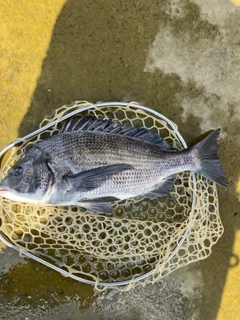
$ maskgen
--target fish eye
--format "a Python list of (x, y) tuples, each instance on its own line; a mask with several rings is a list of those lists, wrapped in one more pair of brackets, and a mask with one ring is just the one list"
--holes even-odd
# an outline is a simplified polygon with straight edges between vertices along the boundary
[(23, 171), (23, 168), (21, 167), (16, 167), (18, 168), (14, 168), (13, 172), (12, 172), (14, 176), (18, 176), (22, 175)]

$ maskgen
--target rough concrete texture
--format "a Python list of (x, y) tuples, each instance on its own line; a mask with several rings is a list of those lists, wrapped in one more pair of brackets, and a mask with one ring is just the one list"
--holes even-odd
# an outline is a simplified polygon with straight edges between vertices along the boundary
[(136, 101), (163, 114), (178, 124), (179, 130), (188, 142), (205, 131), (221, 126), (224, 133), (219, 143), (219, 155), (231, 185), (227, 190), (219, 187), (219, 202), (221, 216), (226, 232), (215, 246), (209, 258), (177, 271), (156, 284), (145, 288), (138, 287), (127, 293), (108, 292), (103, 294), (95, 293), (92, 287), (71, 280), (35, 262), (20, 257), (10, 249), (3, 251), (0, 261), (1, 280), (0, 285), (0, 312), (2, 320), (29, 319), (112, 319), (141, 319), (209, 319), (239, 319), (240, 287), (239, 283), (240, 221), (239, 195), (240, 191), (239, 147), (240, 95), (239, 87), (240, 69), (240, 1), (215, 0), (125, 1), (95, 0), (69, 1), (26, 1), (6, 0), (1, 2), (0, 21), (0, 66), (1, 78), (0, 105), (1, 149), (9, 142), (34, 130), (43, 117), (62, 105), (76, 100), (101, 101)]

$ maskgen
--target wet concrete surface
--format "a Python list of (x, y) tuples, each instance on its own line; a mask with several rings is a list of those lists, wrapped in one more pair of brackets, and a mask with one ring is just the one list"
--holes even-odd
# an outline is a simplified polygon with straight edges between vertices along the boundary
[(28, 2), (4, 1), (1, 14), (0, 49), (1, 91), (0, 96), (1, 108), (0, 123), (1, 127), (0, 148), (4, 147), (7, 143), (36, 129), (45, 115), (49, 115), (57, 108), (76, 100), (101, 101), (136, 101), (163, 114), (176, 123), (185, 140), (189, 141), (206, 131), (218, 127), (223, 129), (222, 138), (219, 142), (219, 155), (231, 185), (227, 190), (219, 188), (219, 200), (220, 212), (225, 231), (209, 258), (179, 270), (157, 283), (143, 288), (137, 287), (130, 292), (118, 293), (113, 290), (99, 294), (91, 287), (66, 278), (42, 265), (22, 257), (8, 248), (0, 255), (0, 269), (1, 273), (0, 292), (1, 298), (0, 307), (1, 319), (60, 319), (64, 320), (77, 319), (141, 319), (238, 319), (240, 292), (238, 283), (240, 238), (239, 233), (240, 220), (239, 195), (239, 147), (240, 93), (239, 88), (240, 66), (240, 11), (238, 2), (218, 1), (206, 2), (202, 0), (188, 1), (173, 0), (169, 1), (77, 1), (69, 0), (56, 2), (46, 1), (42, 3), (35, 1)]

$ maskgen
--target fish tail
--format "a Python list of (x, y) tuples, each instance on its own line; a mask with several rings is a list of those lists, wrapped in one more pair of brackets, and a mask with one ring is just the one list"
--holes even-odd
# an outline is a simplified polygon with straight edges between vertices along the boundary
[(221, 129), (219, 128), (214, 131), (194, 146), (192, 149), (197, 151), (200, 169), (199, 167), (196, 171), (200, 174), (220, 185), (224, 187), (229, 186), (226, 176), (222, 167), (219, 159), (217, 155), (217, 140), (220, 134)]

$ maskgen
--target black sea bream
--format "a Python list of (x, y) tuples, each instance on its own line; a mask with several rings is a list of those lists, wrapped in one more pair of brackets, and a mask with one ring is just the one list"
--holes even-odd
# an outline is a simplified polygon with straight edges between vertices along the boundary
[(175, 181), (175, 174), (184, 171), (192, 171), (197, 172), (224, 187), (228, 185), (224, 172), (217, 156), (217, 139), (220, 133), (220, 129), (216, 130), (194, 146), (180, 152), (175, 150), (162, 138), (144, 128), (139, 129), (108, 120), (89, 118), (84, 117), (77, 121), (73, 119), (63, 127), (59, 133), (42, 141), (37, 143), (27, 151), (23, 157), (12, 167), (0, 185), (0, 195), (13, 200), (42, 204), (63, 205), (78, 205), (91, 210), (104, 213), (110, 213), (112, 202), (133, 197), (145, 196), (151, 198), (160, 196), (169, 193)]

